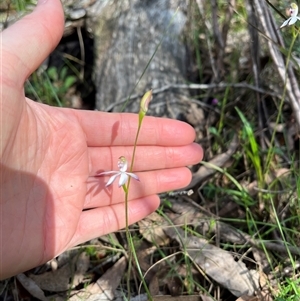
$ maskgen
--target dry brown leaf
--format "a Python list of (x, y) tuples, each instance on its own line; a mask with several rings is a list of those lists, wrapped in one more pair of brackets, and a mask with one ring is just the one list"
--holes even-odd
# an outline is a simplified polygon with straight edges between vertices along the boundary
[(151, 278), (149, 285), (149, 290), (152, 296), (155, 295), (159, 295), (159, 279), (157, 273), (155, 273)]
[(80, 290), (77, 294), (72, 296), (68, 301), (80, 301), (84, 300), (86, 301), (111, 300), (115, 300), (115, 292), (120, 283), (125, 271), (126, 266), (127, 262), (125, 257), (122, 257), (108, 270), (102, 275), (102, 277), (97, 280), (97, 282), (87, 286), (85, 289)]
[[(41, 289), (46, 290), (52, 292), (59, 292), (68, 290), (71, 286), (78, 285), (82, 279), (83, 275), (87, 270), (89, 265), (89, 259), (83, 251), (79, 256), (75, 256), (71, 261), (60, 268), (54, 271), (47, 272), (39, 275), (30, 274), (29, 277), (36, 282), (36, 283)], [(73, 280), (75, 282), (70, 282)]]
[[(261, 290), (259, 293), (260, 298), (259, 301), (273, 301), (273, 299), (271, 295), (270, 287), (270, 283), (266, 274), (261, 271), (260, 272), (260, 277), (259, 281), (261, 289)], [(274, 287), (271, 288), (274, 289)]]
[(169, 243), (169, 238), (165, 233), (161, 227), (166, 225), (166, 222), (164, 218), (155, 212), (154, 212), (146, 218), (138, 222), (140, 231), (144, 238), (151, 243), (155, 242), (155, 244), (160, 246), (165, 245)]
[(200, 266), (203, 271), (209, 276), (221, 285), (229, 290), (231, 293), (237, 297), (244, 295), (252, 295), (259, 289), (259, 273), (253, 269), (249, 271), (243, 262), (236, 262), (230, 253), (212, 245), (207, 240), (194, 236), (188, 236), (179, 228), (170, 228), (163, 230), (173, 239), (175, 239), (188, 254), (193, 261)]
[(73, 278), (72, 286), (74, 287), (81, 283), (83, 280), (85, 274), (89, 267), (90, 259), (89, 255), (85, 252), (84, 252), (80, 254), (76, 263), (76, 270), (74, 275)]
[(21, 273), (16, 276), (18, 280), (27, 291), (34, 297), (42, 301), (46, 301), (48, 300), (44, 294), (44, 293), (40, 287), (35, 283), (35, 281), (27, 277), (25, 274)]

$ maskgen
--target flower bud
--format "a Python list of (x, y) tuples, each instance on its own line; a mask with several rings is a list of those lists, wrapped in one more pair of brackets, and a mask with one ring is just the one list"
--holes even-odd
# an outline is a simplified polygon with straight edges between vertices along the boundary
[(149, 104), (152, 99), (152, 89), (148, 91), (147, 91), (142, 98), (140, 104), (140, 112), (143, 112), (145, 114), (147, 113)]

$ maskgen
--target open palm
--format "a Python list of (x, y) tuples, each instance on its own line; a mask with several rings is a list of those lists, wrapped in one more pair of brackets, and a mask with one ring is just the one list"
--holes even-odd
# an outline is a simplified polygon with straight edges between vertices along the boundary
[[(4, 278), (43, 263), (70, 247), (98, 236), (123, 228), (125, 224), (124, 193), (114, 184), (106, 189), (105, 184), (108, 178), (94, 177), (98, 171), (117, 170), (117, 159), (123, 155), (130, 163), (137, 126), (137, 114), (116, 114), (56, 108), (37, 103), (25, 98), (23, 86), (26, 79), (38, 66), (58, 42), (63, 29), (63, 16), (59, 0), (52, 0), (38, 5), (34, 12), (24, 18), (2, 33), (1, 51), (4, 59), (1, 68), (0, 79), (2, 91), (0, 102), (1, 141), (0, 145), (1, 165), (0, 191), (1, 221), (1, 249), (0, 278)], [(181, 188), (189, 183), (191, 176), (189, 170), (183, 166), (196, 163), (202, 158), (201, 147), (193, 143), (194, 130), (186, 124), (172, 120), (147, 117), (143, 123), (134, 164), (134, 172), (138, 174), (140, 182), (131, 181), (129, 209), (129, 222), (135, 222), (155, 210), (159, 204), (159, 199), (156, 194), (163, 191)]]

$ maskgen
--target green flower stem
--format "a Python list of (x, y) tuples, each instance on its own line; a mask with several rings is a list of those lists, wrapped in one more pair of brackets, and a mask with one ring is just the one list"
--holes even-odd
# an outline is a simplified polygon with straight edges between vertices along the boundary
[[(126, 236), (129, 246), (128, 266), (127, 286), (128, 290), (128, 300), (130, 300), (130, 274), (132, 266), (131, 259), (132, 261), (132, 255), (135, 261), (137, 269), (149, 300), (153, 300), (152, 299), (150, 292), (145, 281), (144, 276), (140, 268), (138, 261), (137, 255), (135, 251), (134, 243), (129, 229), (128, 212), (128, 201), (129, 189), (131, 177), (129, 177), (127, 184), (123, 184), (123, 189), (125, 193), (125, 212)], [(151, 91), (146, 92), (141, 101), (140, 109), (138, 119), (138, 127), (135, 139), (132, 158), (131, 162), (130, 171), (131, 173), (133, 170), (134, 160), (136, 152), (138, 138), (140, 133), (141, 125), (142, 127), (142, 122), (146, 114), (148, 109), (148, 105), (152, 98), (152, 89)]]

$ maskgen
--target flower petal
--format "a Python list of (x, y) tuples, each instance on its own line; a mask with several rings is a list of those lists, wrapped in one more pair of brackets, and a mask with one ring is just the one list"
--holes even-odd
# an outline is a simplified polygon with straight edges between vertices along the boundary
[(110, 178), (106, 184), (105, 186), (107, 187), (107, 186), (111, 185), (120, 174), (119, 171), (118, 173), (114, 175), (111, 177)]
[(140, 181), (137, 175), (136, 174), (127, 172), (127, 176), (128, 175), (138, 181)]
[(128, 176), (126, 172), (121, 172), (120, 175), (119, 183), (118, 186), (120, 187), (124, 185), (128, 180)]
[(279, 27), (282, 28), (288, 25), (288, 24), (291, 19), (291, 17), (289, 18)]
[(116, 171), (109, 171), (105, 172), (102, 172), (95, 175), (96, 177), (99, 176), (107, 175), (112, 174), (117, 174), (120, 172)]
[(290, 22), (288, 22), (288, 24), (289, 26), (294, 24), (297, 20), (297, 18), (298, 17), (294, 16), (290, 18)]

